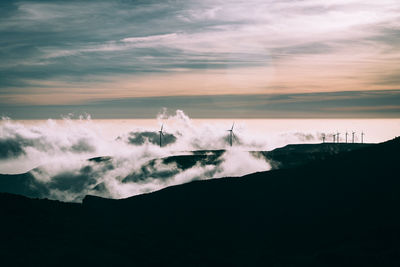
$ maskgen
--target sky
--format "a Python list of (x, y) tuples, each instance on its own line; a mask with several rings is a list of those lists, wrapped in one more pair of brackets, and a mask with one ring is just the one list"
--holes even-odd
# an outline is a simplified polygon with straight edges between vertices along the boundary
[(18, 119), (56, 118), (69, 113), (88, 113), (94, 118), (153, 118), (164, 107), (171, 110), (182, 109), (193, 118), (400, 118), (400, 2), (396, 0), (270, 0), (136, 1), (54, 1), (0, 1), (0, 115)]

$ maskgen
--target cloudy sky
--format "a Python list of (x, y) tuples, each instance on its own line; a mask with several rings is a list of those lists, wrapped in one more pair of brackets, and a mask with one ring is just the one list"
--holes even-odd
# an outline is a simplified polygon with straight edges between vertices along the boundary
[(400, 117), (400, 2), (396, 0), (258, 0), (146, 1), (53, 1), (1, 1), (0, 7), (0, 115), (16, 118), (48, 118), (70, 113), (90, 113), (95, 118), (153, 118), (161, 108), (182, 109), (194, 117)]

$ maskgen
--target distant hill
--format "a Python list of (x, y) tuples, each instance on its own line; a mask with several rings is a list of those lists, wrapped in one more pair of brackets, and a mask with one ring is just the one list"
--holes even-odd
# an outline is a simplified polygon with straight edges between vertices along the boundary
[(324, 160), (332, 156), (340, 153), (349, 152), (358, 149), (375, 145), (373, 144), (349, 143), (325, 143), (321, 144), (294, 144), (275, 149), (271, 151), (261, 152), (252, 152), (254, 153), (263, 155), (271, 164), (273, 169), (277, 169), (288, 168), (299, 166), (316, 160)]
[(0, 260), (9, 266), (13, 264), (17, 266), (83, 266), (87, 265), (108, 266), (400, 266), (400, 193), (399, 162), (400, 138), (386, 142), (335, 155), (326, 160), (313, 161), (297, 167), (257, 173), (238, 178), (214, 179), (170, 187), (156, 192), (120, 200), (112, 200), (89, 196), (84, 199), (83, 204), (72, 204), (46, 200), (33, 199), (7, 194), (0, 194)]
[[(94, 169), (88, 164), (92, 163), (103, 166), (106, 170), (115, 168), (112, 164), (111, 157), (104, 156), (89, 159), (79, 172), (79, 174), (66, 172), (52, 178), (50, 182), (44, 183), (34, 178), (32, 171), (26, 173), (10, 175), (4, 174), (0, 174), (0, 192), (19, 194), (29, 197), (47, 198), (51, 198), (50, 190), (61, 190), (70, 189), (72, 181), (76, 184), (75, 187), (82, 191), (100, 195), (108, 195), (105, 187), (101, 184), (96, 184), (91, 181), (91, 171)], [(325, 159), (342, 152), (346, 152), (372, 145), (370, 144), (341, 144), (326, 143), (324, 144), (306, 144), (290, 145), (270, 151), (252, 151), (253, 156), (265, 159), (271, 164), (272, 169), (279, 169), (296, 167), (313, 161)], [(219, 165), (222, 161), (221, 157), (226, 150), (200, 150), (188, 155), (176, 155), (160, 159), (151, 160), (144, 164), (139, 170), (128, 175), (122, 179), (123, 183), (144, 181), (149, 177), (162, 180), (168, 179), (175, 175), (180, 171), (184, 171), (197, 165), (205, 166), (210, 165)], [(175, 164), (179, 169), (166, 167), (170, 164)], [(160, 163), (165, 165), (165, 168), (157, 168)], [(77, 201), (81, 201), (85, 193)], [(35, 170), (40, 171), (40, 167)]]

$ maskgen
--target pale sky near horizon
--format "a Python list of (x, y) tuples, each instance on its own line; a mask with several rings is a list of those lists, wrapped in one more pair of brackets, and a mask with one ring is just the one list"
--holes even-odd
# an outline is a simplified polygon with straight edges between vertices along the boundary
[(0, 5), (0, 115), (18, 118), (45, 118), (70, 112), (89, 113), (98, 118), (154, 117), (161, 108), (183, 109), (195, 117), (400, 117), (400, 2), (396, 0), (273, 0), (155, 1), (122, 1), (3, 1)]

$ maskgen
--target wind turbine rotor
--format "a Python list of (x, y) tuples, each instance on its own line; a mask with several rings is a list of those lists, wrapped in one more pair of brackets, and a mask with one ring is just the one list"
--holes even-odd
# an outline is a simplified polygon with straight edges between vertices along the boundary
[(162, 147), (162, 137), (164, 137), (163, 130), (163, 124), (162, 124), (159, 132), (160, 136), (159, 137), (159, 146)]
[(229, 136), (230, 146), (232, 146), (234, 133), (233, 132), (234, 127), (235, 123), (233, 123), (231, 129), (227, 130), (229, 133), (230, 131)]

